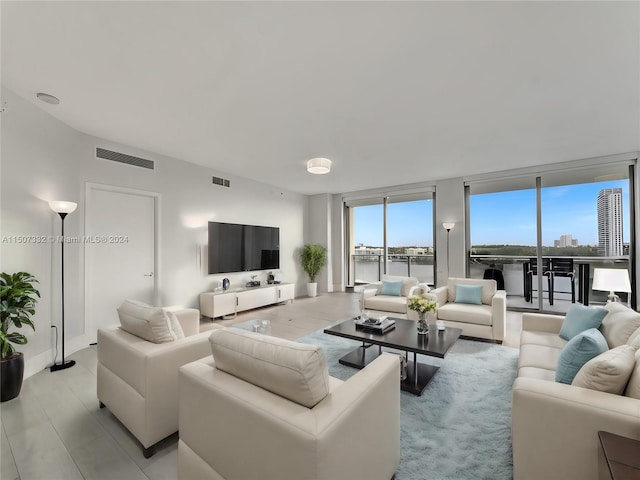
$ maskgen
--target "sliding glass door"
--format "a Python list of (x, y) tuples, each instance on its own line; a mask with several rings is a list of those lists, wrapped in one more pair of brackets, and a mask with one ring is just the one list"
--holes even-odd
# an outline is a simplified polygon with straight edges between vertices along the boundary
[[(607, 293), (592, 289), (593, 268), (619, 268), (628, 270), (632, 280), (635, 267), (630, 261), (632, 236), (630, 219), (633, 212), (632, 191), (633, 165), (623, 164), (571, 169), (491, 181), (469, 182), (467, 186), (469, 221), (469, 270), (471, 278), (495, 278), (504, 284), (510, 308), (543, 310), (564, 313), (572, 303), (592, 304), (605, 302)], [(621, 296), (625, 301), (628, 295), (622, 292)]]

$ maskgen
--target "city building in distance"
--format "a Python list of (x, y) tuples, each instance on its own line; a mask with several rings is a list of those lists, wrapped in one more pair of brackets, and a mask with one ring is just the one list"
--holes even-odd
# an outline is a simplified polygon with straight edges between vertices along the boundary
[(598, 232), (598, 256), (623, 256), (622, 199), (622, 188), (611, 188), (601, 190), (598, 195), (597, 200)]
[(573, 239), (571, 234), (567, 234), (565, 235), (561, 235), (560, 239), (558, 240), (554, 240), (554, 247), (577, 247), (578, 245), (578, 241), (577, 239)]

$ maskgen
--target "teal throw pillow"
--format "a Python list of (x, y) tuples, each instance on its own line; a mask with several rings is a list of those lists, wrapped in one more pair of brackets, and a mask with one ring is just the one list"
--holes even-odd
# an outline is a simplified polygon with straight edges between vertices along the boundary
[(402, 281), (384, 281), (383, 279), (381, 288), (380, 295), (401, 296), (401, 292), (403, 283)]
[(478, 305), (482, 304), (482, 285), (466, 285), (456, 284), (456, 294), (455, 303), (475, 304)]
[(593, 328), (597, 328), (601, 325), (602, 321), (608, 312), (603, 308), (594, 308), (585, 306), (581, 304), (573, 304), (568, 310), (558, 335), (565, 340), (570, 340), (582, 331)]
[(605, 338), (597, 328), (591, 328), (574, 336), (565, 346), (560, 353), (556, 370), (556, 382), (562, 383), (571, 384), (574, 378), (585, 363), (608, 350), (608, 346)]

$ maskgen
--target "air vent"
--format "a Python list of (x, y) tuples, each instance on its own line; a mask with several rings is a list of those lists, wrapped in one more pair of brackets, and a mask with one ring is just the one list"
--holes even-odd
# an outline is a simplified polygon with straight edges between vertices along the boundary
[(216, 185), (227, 187), (230, 187), (230, 182), (229, 180), (218, 177), (213, 176), (212, 179), (212, 183)]
[(96, 157), (99, 158), (126, 164), (144, 168), (154, 170), (154, 161), (120, 153), (101, 148), (96, 148)]

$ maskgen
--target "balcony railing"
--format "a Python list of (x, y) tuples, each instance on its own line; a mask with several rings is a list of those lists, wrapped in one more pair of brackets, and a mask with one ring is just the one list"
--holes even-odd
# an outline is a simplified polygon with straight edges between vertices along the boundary
[[(419, 281), (432, 284), (434, 280), (434, 258), (433, 254), (390, 254), (388, 257), (388, 275), (417, 277)], [(353, 277), (355, 280), (355, 284), (369, 283), (379, 281), (384, 273), (384, 255), (380, 254), (353, 254), (351, 257)]]

